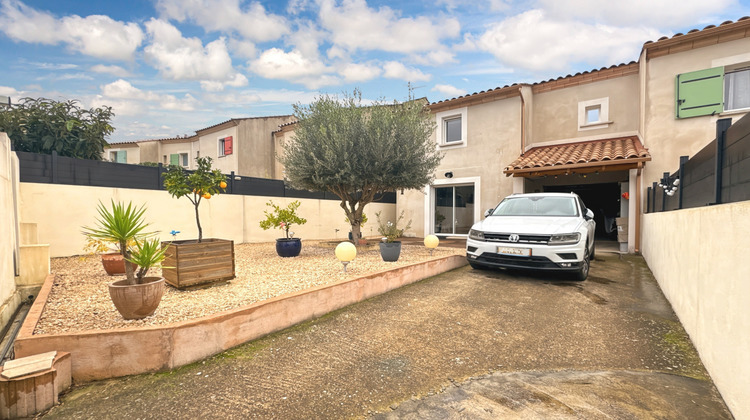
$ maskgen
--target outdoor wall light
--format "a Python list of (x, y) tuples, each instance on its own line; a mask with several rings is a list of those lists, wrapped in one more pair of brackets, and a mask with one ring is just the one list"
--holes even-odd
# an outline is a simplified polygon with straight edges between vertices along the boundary
[(241, 180), (241, 177), (240, 176), (236, 176), (235, 175), (234, 180), (238, 180), (237, 181)]
[(439, 238), (435, 235), (427, 235), (424, 239), (424, 243), (426, 247), (430, 250), (430, 256), (432, 256), (433, 252), (433, 251), (439, 244)]
[(343, 264), (344, 270), (342, 271), (346, 272), (346, 268), (348, 263), (352, 261), (356, 257), (357, 251), (355, 245), (350, 242), (340, 242), (335, 249), (335, 254), (337, 258)]
[(444, 174), (445, 177), (450, 179), (451, 178), (453, 177), (453, 173), (454, 172), (450, 171)]

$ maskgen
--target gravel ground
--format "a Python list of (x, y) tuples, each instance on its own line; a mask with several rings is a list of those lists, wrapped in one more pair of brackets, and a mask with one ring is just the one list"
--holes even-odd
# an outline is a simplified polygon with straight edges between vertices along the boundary
[[(79, 256), (51, 259), (51, 268), (56, 277), (47, 304), (33, 334), (50, 334), (169, 324), (201, 317), (244, 306), (281, 295), (393, 268), (427, 260), (431, 258), (425, 246), (404, 245), (398, 262), (383, 262), (376, 244), (358, 248), (357, 258), (347, 266), (347, 273), (343, 273), (341, 263), (336, 259), (333, 246), (325, 243), (304, 240), (301, 254), (294, 258), (278, 258), (273, 243), (235, 244), (236, 278), (224, 284), (199, 290), (181, 291), (168, 285), (159, 307), (154, 315), (141, 320), (123, 320), (109, 298), (108, 284), (125, 276), (107, 276), (98, 256)], [(439, 248), (434, 251), (433, 258), (462, 253), (463, 249)], [(160, 269), (149, 271), (148, 275), (160, 275)]]

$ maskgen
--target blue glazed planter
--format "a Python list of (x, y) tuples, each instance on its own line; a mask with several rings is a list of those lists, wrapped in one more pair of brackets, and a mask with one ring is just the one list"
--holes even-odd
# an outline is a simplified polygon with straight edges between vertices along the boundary
[(288, 239), (284, 238), (280, 238), (276, 240), (276, 248), (277, 254), (281, 257), (294, 257), (299, 255), (301, 250), (301, 238), (292, 238)]

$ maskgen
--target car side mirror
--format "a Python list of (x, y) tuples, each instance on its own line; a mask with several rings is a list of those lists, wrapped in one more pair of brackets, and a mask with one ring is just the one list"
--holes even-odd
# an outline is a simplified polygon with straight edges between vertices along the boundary
[(591, 209), (587, 209), (586, 213), (586, 217), (589, 221), (590, 220), (594, 219), (594, 214), (592, 210)]
[(491, 215), (494, 209), (495, 208), (491, 208), (489, 209), (484, 212), (484, 216), (485, 218)]

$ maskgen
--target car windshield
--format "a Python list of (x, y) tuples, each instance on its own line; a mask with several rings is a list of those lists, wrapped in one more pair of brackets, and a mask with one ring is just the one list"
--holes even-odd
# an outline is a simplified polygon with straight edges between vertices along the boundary
[(551, 217), (570, 216), (578, 216), (574, 197), (563, 197), (535, 196), (533, 197), (509, 197), (502, 201), (497, 207), (492, 214), (494, 216), (547, 216)]

